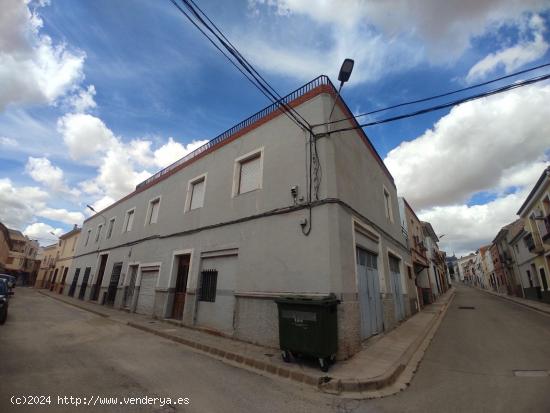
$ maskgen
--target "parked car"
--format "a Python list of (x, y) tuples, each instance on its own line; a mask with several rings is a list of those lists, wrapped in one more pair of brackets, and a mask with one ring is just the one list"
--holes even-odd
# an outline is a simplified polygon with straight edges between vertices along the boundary
[(11, 289), (15, 288), (16, 282), (16, 277), (11, 275), (5, 274), (0, 274), (0, 279), (2, 279), (6, 280), (9, 289)]
[(9, 298), (13, 293), (8, 287), (8, 285), (5, 279), (1, 278), (0, 281), (0, 325), (5, 323), (8, 314)]

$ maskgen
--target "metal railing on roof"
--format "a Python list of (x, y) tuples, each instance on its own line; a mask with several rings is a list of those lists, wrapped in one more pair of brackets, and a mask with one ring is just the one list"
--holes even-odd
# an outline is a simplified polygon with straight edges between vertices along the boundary
[(321, 75), (287, 95), (271, 105), (263, 109), (217, 136), (205, 144), (201, 146), (175, 162), (156, 173), (136, 186), (136, 190), (148, 184), (176, 168), (182, 164), (197, 156), (230, 137), (236, 133), (244, 129), (281, 108), (281, 102), (288, 103), (304, 95), (317, 87), (324, 85), (330, 85), (335, 90), (334, 86), (327, 76)]

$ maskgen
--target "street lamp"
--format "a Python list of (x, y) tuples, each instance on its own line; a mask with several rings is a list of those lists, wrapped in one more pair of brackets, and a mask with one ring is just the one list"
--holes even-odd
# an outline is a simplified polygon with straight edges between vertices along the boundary
[(329, 118), (329, 122), (332, 115), (337, 101), (340, 95), (341, 90), (343, 86), (349, 79), (353, 70), (354, 64), (354, 59), (346, 58), (342, 64), (339, 73), (338, 79), (340, 83), (338, 90), (337, 95), (330, 113)]

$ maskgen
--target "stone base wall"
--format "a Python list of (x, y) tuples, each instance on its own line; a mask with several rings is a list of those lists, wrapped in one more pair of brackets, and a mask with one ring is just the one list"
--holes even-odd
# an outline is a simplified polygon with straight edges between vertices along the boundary
[(393, 294), (387, 293), (383, 294), (382, 301), (383, 317), (384, 331), (388, 331), (394, 328), (397, 323), (395, 315), (395, 305), (393, 297)]
[(278, 312), (277, 305), (273, 298), (259, 298), (241, 297), (237, 296), (235, 307), (235, 337), (242, 340), (266, 346), (277, 348), (279, 347), (278, 319)]

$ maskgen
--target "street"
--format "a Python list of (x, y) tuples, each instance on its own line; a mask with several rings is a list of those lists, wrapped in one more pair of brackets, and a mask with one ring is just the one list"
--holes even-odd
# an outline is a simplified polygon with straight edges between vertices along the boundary
[[(456, 295), (409, 388), (394, 396), (376, 400), (354, 400), (323, 394), (307, 386), (268, 377), (233, 367), (188, 349), (184, 346), (132, 328), (59, 302), (28, 288), (18, 288), (10, 304), (10, 313), (7, 323), (0, 327), (0, 346), (2, 357), (0, 364), (0, 411), (74, 411), (76, 406), (61, 406), (57, 404), (57, 396), (94, 397), (152, 397), (189, 398), (189, 404), (180, 406), (151, 406), (128, 405), (81, 407), (77, 410), (115, 412), (144, 411), (235, 412), (242, 411), (282, 412), (546, 412), (550, 411), (550, 377), (525, 377), (513, 375), (516, 370), (550, 370), (550, 317), (471, 288), (458, 286)], [(9, 402), (12, 395), (51, 395), (52, 404), (43, 406), (14, 406)], [(473, 307), (459, 310), (458, 306)]]

